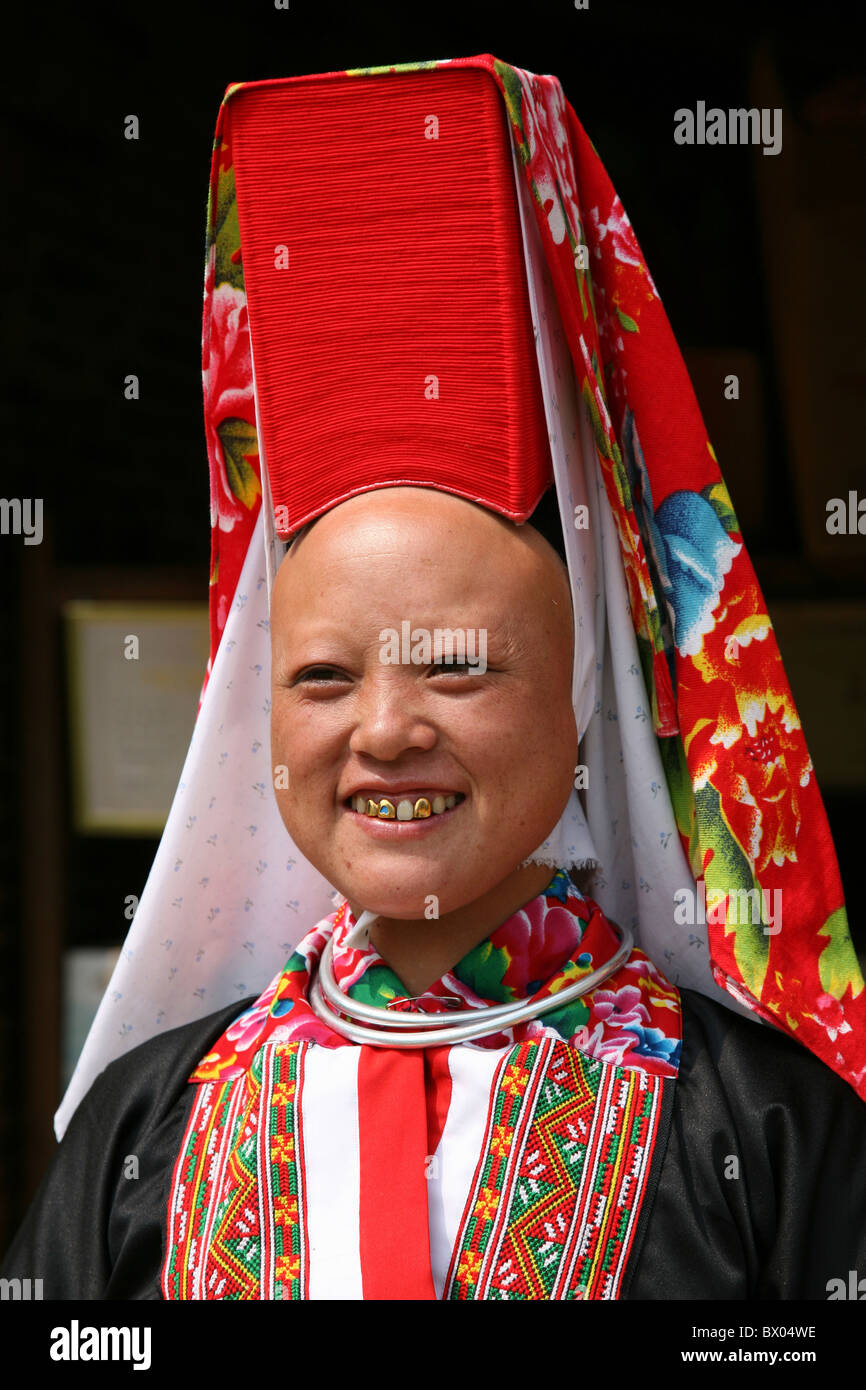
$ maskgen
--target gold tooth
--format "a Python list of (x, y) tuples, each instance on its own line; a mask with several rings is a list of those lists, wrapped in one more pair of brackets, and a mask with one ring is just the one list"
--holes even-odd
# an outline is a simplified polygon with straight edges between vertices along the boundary
[[(364, 814), (390, 820), (396, 818), (396, 808), (394, 802), (387, 798), (383, 798), (379, 801), (367, 797)], [(430, 799), (422, 796), (416, 799), (413, 809), (413, 818), (428, 818), (433, 814)]]

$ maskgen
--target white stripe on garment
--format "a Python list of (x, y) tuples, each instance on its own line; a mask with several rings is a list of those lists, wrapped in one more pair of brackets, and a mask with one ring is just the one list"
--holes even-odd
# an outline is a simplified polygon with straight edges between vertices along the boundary
[(484, 1137), (494, 1073), (511, 1046), (494, 1050), (455, 1044), (449, 1052), (449, 1065), (452, 1082), (451, 1101), (439, 1146), (435, 1152), (428, 1183), (428, 1205), (432, 1275), (437, 1298), (441, 1300), (454, 1245), (474, 1176)]
[(305, 1050), (305, 1075), (301, 1106), (302, 1129), (305, 1161), (309, 1274), (309, 1298), (313, 1300), (359, 1300), (363, 1298), (359, 1245), (360, 1160), (358, 1122), (358, 1068), (361, 1048), (354, 1046), (328, 1047), (317, 1045)]

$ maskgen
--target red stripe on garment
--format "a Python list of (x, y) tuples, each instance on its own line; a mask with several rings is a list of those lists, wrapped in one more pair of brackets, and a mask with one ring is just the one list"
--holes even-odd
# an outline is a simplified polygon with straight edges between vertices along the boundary
[(364, 1300), (436, 1300), (431, 1270), (425, 1158), (429, 1154), (424, 1052), (361, 1045), (358, 1072), (358, 1117), (360, 1164), (359, 1246)]
[(434, 1155), (441, 1140), (451, 1101), (452, 1081), (449, 1064), (450, 1046), (424, 1048), (428, 1155)]

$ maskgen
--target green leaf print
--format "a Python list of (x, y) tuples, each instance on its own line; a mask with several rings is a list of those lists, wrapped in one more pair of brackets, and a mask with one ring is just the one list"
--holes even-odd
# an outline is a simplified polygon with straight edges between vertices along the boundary
[(489, 939), (483, 941), (464, 956), (453, 971), (460, 980), (483, 998), (498, 1000), (508, 1003), (513, 997), (513, 992), (503, 985), (503, 978), (510, 963), (510, 958), (506, 951), (500, 948), (494, 948)]
[(544, 1024), (555, 1029), (566, 1042), (572, 1038), (579, 1028), (586, 1025), (590, 1018), (590, 1011), (583, 999), (577, 999), (559, 1009), (553, 1010), (542, 1016)]
[(226, 282), (236, 289), (244, 290), (243, 266), (238, 255), (240, 248), (240, 238), (233, 166), (219, 173), (216, 204), (215, 239), (216, 246), (214, 288)]
[(740, 533), (740, 529), (727, 488), (722, 480), (703, 488), (700, 495), (709, 503), (726, 532), (733, 532)]
[(506, 104), (509, 116), (514, 124), (518, 127), (523, 138), (521, 149), (521, 155), (525, 163), (529, 160), (529, 150), (523, 123), (521, 100), (522, 94), (520, 80), (513, 68), (495, 59), (494, 68), (503, 83)]
[(864, 981), (850, 935), (846, 910), (841, 906), (826, 919), (818, 934), (829, 938), (828, 944), (823, 948), (819, 957), (819, 974), (823, 990), (837, 1000), (841, 999), (850, 984), (853, 999), (857, 997), (864, 988)]
[(597, 447), (602, 456), (613, 462), (613, 458), (609, 441), (603, 425), (594, 395), (588, 380), (584, 380), (582, 387), (582, 394), (587, 406), (590, 416), (591, 424)]
[[(729, 894), (741, 890), (751, 890), (757, 886), (749, 863), (724, 816), (718, 791), (708, 782), (705, 787), (695, 792), (695, 804), (701, 850), (705, 856), (708, 849), (713, 852), (704, 872), (707, 890), (717, 889)], [(737, 912), (737, 916), (748, 915), (749, 921), (725, 924), (725, 935), (735, 934), (734, 956), (744, 982), (754, 996), (760, 999), (769, 957), (769, 938), (760, 922), (752, 922), (750, 913)]]
[(257, 439), (255, 427), (242, 420), (229, 418), (220, 424), (217, 431), (223, 450), (226, 466), (227, 479), (232, 492), (247, 508), (252, 508), (261, 490), (257, 476), (247, 457), (257, 453)]
[(350, 988), (351, 997), (361, 1003), (382, 1007), (386, 1006), (393, 999), (407, 996), (409, 992), (394, 971), (386, 965), (373, 965), (368, 968), (361, 977)]

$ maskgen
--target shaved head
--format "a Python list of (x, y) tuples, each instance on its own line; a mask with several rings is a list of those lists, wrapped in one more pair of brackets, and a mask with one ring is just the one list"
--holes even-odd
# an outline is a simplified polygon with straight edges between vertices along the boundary
[[(561, 580), (562, 594), (568, 613), (572, 617), (570, 582), (566, 563), (554, 547), (530, 521), (520, 525), (478, 504), (442, 491), (417, 487), (393, 487), (364, 493), (348, 501), (360, 503), (374, 498), (373, 509), (381, 515), (382, 492), (388, 492), (388, 503), (393, 502), (395, 523), (400, 516), (418, 518), (425, 524), (430, 520), (440, 500), (444, 502), (444, 507), (439, 509), (446, 523), (456, 519), (451, 502), (474, 509), (476, 513), (529, 547), (542, 563), (546, 562)], [(317, 525), (340, 508), (335, 509), (307, 523), (291, 540), (287, 554), (297, 553), (302, 542)]]
[[(345, 896), (389, 917), (424, 918), (424, 902), (434, 894), (443, 913), (462, 906), (497, 888), (548, 837), (568, 802), (577, 754), (577, 737), (571, 700), (573, 617), (567, 570), (550, 543), (529, 524), (520, 526), (453, 494), (416, 487), (393, 487), (366, 492), (339, 504), (299, 534), (282, 561), (271, 598), (273, 763), (288, 768), (288, 785), (276, 795), (285, 824), (298, 847)], [(486, 665), (435, 662), (421, 643), (396, 659), (383, 650), (385, 634), (411, 631), (412, 636), (444, 630), (483, 635)], [(401, 825), (371, 824), (353, 803), (394, 787), (396, 795), (451, 795), (457, 804), (445, 815)]]

